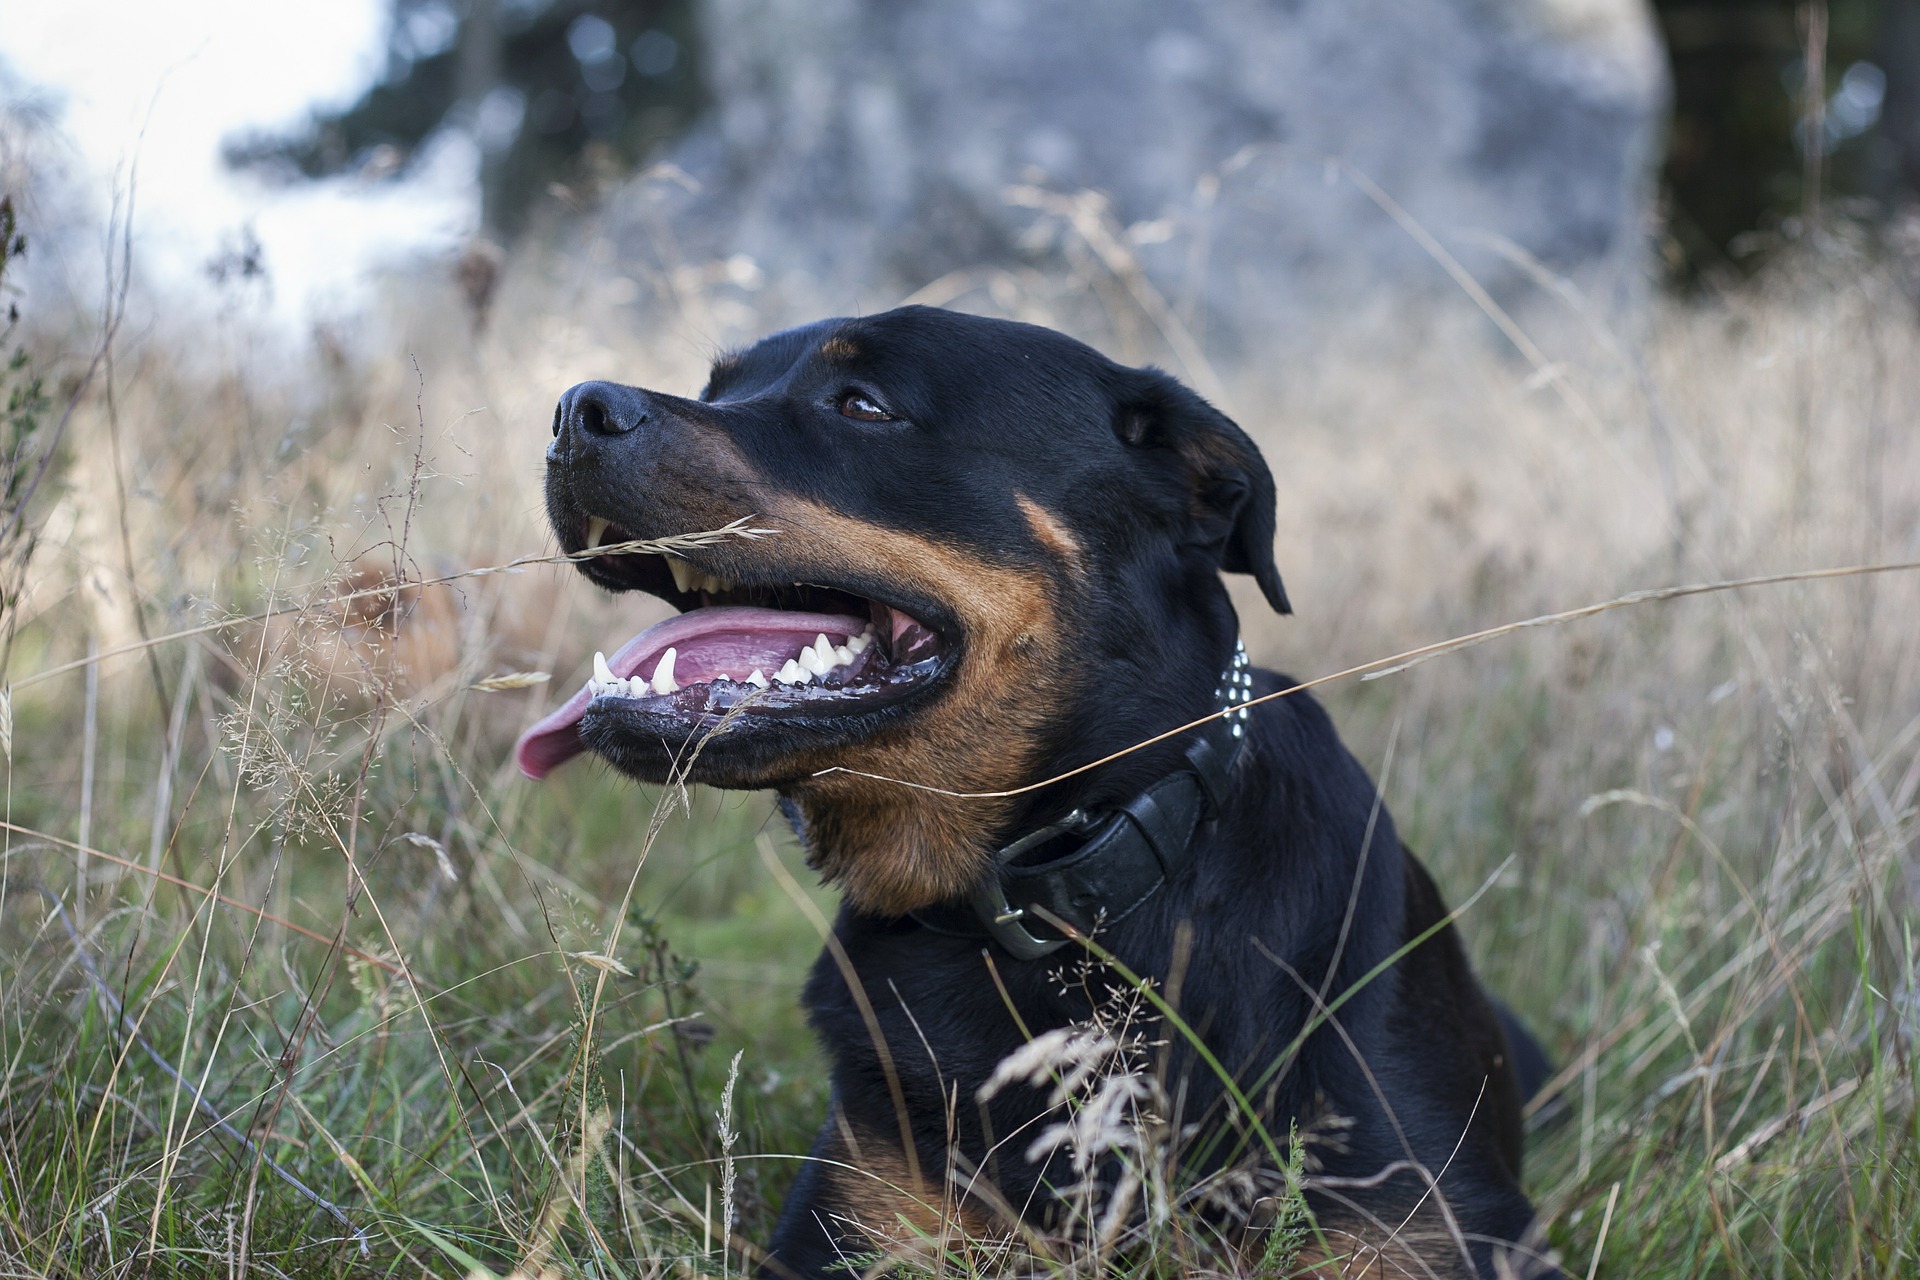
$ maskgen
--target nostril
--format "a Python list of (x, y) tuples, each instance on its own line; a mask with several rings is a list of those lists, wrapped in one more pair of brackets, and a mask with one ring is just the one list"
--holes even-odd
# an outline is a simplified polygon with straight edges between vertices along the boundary
[(647, 394), (639, 389), (606, 382), (583, 383), (566, 393), (560, 405), (560, 423), (563, 428), (569, 424), (583, 435), (607, 437), (626, 434), (649, 422), (651, 406)]

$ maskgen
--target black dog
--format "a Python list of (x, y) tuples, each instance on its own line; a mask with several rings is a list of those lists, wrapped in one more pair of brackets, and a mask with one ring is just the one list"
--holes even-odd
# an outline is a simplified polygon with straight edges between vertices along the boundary
[(551, 521), (565, 550), (716, 528), (745, 516), (776, 535), (715, 541), (678, 557), (613, 553), (579, 563), (596, 584), (659, 595), (684, 611), (600, 661), (590, 685), (521, 740), (518, 759), (533, 777), (588, 749), (637, 778), (777, 790), (820, 873), (842, 886), (846, 901), (804, 999), (833, 1060), (833, 1107), (771, 1243), (768, 1271), (818, 1276), (879, 1252), (904, 1223), (935, 1232), (949, 1214), (982, 1231), (1016, 1214), (1041, 1227), (1061, 1220), (1071, 1152), (1027, 1153), (1050, 1116), (1048, 1089), (1023, 1082), (982, 1092), (997, 1065), (1039, 1034), (1089, 1019), (1121, 968), (1150, 981), (1190, 1032), (1162, 1018), (1148, 1040), (1166, 1045), (1158, 1069), (1193, 1176), (1271, 1161), (1294, 1123), (1313, 1136), (1309, 1201), (1321, 1230), (1310, 1257), (1348, 1259), (1344, 1274), (1491, 1275), (1502, 1252), (1526, 1275), (1534, 1216), (1519, 1187), (1522, 1103), (1546, 1061), (1478, 988), (1431, 878), (1402, 847), (1369, 779), (1313, 699), (1297, 693), (1112, 758), (1114, 753), (1293, 682), (1246, 668), (1221, 570), (1251, 575), (1273, 609), (1289, 611), (1273, 558), (1275, 482), (1246, 434), (1166, 374), (1123, 367), (1054, 331), (918, 307), (780, 333), (717, 363), (698, 401), (601, 382), (571, 388), (556, 410), (546, 490)]

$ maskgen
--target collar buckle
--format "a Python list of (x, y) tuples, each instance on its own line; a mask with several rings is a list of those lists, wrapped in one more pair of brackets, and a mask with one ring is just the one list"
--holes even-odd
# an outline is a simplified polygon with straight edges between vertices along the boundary
[(999, 871), (1028, 851), (1062, 835), (1084, 833), (1096, 825), (1096, 820), (1080, 809), (1075, 809), (1056, 822), (1040, 828), (1003, 847), (997, 854), (995, 870), (969, 897), (973, 912), (983, 929), (1012, 956), (1023, 960), (1040, 958), (1065, 946), (1071, 939), (1065, 936), (1050, 939), (1037, 937), (1023, 923), (1028, 914), (1027, 908), (1013, 905), (1007, 895), (1005, 882)]

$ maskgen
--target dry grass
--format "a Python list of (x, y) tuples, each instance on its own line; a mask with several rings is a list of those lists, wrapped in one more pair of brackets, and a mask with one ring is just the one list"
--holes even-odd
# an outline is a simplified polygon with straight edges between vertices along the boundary
[[(505, 1273), (625, 1276), (729, 1272), (761, 1238), (824, 1103), (816, 1058), (791, 1007), (824, 896), (783, 888), (752, 847), (777, 831), (762, 797), (639, 792), (587, 767), (535, 788), (508, 767), (511, 734), (583, 677), (587, 654), (651, 619), (650, 605), (600, 599), (555, 565), (395, 591), (153, 644), (42, 680), (35, 673), (192, 627), (546, 551), (536, 481), (555, 392), (592, 375), (688, 391), (715, 348), (799, 316), (806, 300), (762, 298), (745, 270), (620, 276), (590, 227), (573, 253), (530, 252), (511, 265), (487, 330), (473, 338), (450, 287), (411, 281), (351, 347), (324, 333), (291, 354), (261, 341), (243, 314), (127, 336), (72, 418), (23, 595), (6, 612), (14, 723), (0, 917), (0, 1273), (28, 1275)], [(1576, 1275), (1909, 1275), (1920, 1243), (1915, 1114), (1915, 813), (1920, 754), (1920, 577), (1900, 575), (1712, 595), (1522, 635), (1324, 694), (1454, 901), (1494, 878), (1464, 922), (1484, 975), (1549, 1038), (1560, 1058), (1559, 1117), (1534, 1137), (1531, 1188)], [(1275, 369), (1195, 369), (1205, 341), (1169, 341), (1115, 240), (1087, 236), (1058, 271), (947, 282), (960, 306), (1065, 324), (1127, 359), (1161, 359), (1220, 394), (1266, 449), (1283, 497), (1278, 552), (1299, 619), (1273, 620), (1239, 594), (1256, 658), (1311, 676), (1464, 631), (1670, 582), (1920, 556), (1920, 331), (1892, 268), (1838, 244), (1733, 297), (1656, 304), (1632, 331), (1610, 331), (1546, 288), (1525, 313), (1528, 331), (1558, 335), (1536, 362), (1495, 351), (1473, 310)], [(1291, 1253), (1208, 1249), (1172, 1214), (1148, 1105), (1111, 1131), (1136, 1152), (1146, 1228), (1131, 1252), (1140, 1273), (1277, 1269)], [(1089, 1208), (1094, 1249), (1029, 1241), (1046, 1273), (1095, 1274), (1118, 1227)], [(959, 1271), (1015, 1267), (1002, 1243), (975, 1240), (920, 1261)]]

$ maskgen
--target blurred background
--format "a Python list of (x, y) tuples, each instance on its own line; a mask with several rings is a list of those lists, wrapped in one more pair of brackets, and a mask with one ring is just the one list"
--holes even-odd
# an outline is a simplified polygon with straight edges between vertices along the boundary
[[(1232, 583), (1255, 659), (1310, 677), (1481, 628), (1668, 583), (1920, 559), (1920, 5), (1911, 0), (911, 0), (179, 0), (12, 5), (0, 30), (0, 728), (7, 777), (0, 886), (0, 1260), (25, 1274), (692, 1274), (724, 1271), (762, 1238), (825, 1103), (820, 1063), (793, 1004), (832, 903), (762, 796), (635, 790), (588, 764), (534, 786), (507, 763), (512, 737), (664, 606), (595, 594), (549, 554), (538, 481), (555, 396), (588, 377), (694, 393), (715, 354), (792, 323), (918, 301), (1051, 325), (1197, 386), (1261, 442), (1281, 492), (1277, 555), (1299, 614), (1283, 622)], [(1528, 1183), (1571, 1271), (1597, 1275), (1905, 1276), (1920, 1238), (1916, 1117), (1920, 581), (1890, 572), (1642, 607), (1523, 635), (1322, 694), (1452, 902), (1487, 981), (1539, 1027), (1561, 1062)], [(1109, 1274), (1063, 1243), (1038, 1270)], [(963, 1248), (948, 1270), (994, 1272)]]
[[(498, 246), (555, 235), (653, 167), (672, 166), (703, 213), (675, 230), (753, 257), (762, 270), (812, 269), (829, 292), (912, 290), (958, 265), (1035, 260), (1002, 189), (1018, 182), (1104, 192), (1123, 226), (1192, 220), (1201, 178), (1210, 236), (1289, 282), (1306, 270), (1419, 275), (1365, 217), (1341, 222), (1348, 200), (1289, 193), (1279, 171), (1335, 160), (1359, 169), (1435, 230), (1502, 233), (1557, 268), (1653, 252), (1656, 276), (1681, 287), (1756, 269), (1824, 212), (1884, 227), (1920, 190), (1920, 42), (1911, 5), (1883, 0), (1661, 0), (1517, 0), (1327, 5), (1119, 6), (1094, 17), (1057, 4), (990, 3), (964, 15), (940, 7), (685, 0), (610, 5), (562, 0), (371, 0), (255, 7), (197, 0), (146, 10), (99, 0), (17, 14), (0, 35), (0, 82), (11, 132), (45, 130), (60, 140), (37, 159), (42, 185), (63, 180), (67, 214), (99, 217), (116, 180), (145, 167), (141, 255), (172, 286), (243, 263), (292, 316), (361, 302), (363, 275), (479, 240)], [(1262, 232), (1240, 245), (1235, 224), (1256, 214)], [(1160, 275), (1192, 251), (1161, 251)]]

